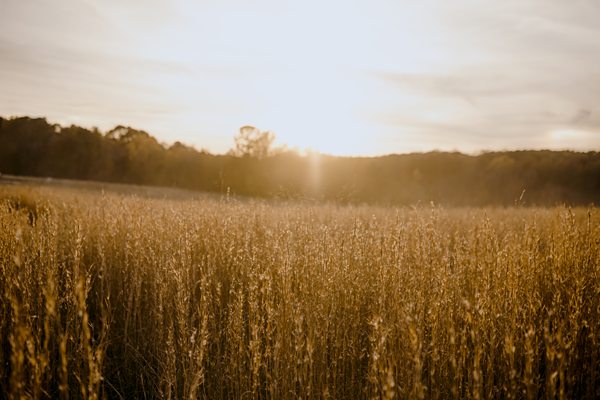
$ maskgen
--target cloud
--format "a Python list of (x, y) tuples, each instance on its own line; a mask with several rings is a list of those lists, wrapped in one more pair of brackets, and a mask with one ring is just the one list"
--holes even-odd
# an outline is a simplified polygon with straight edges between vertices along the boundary
[[(59, 121), (74, 117), (102, 127), (121, 123), (136, 126), (163, 137), (226, 149), (237, 126), (255, 122), (263, 129), (274, 129), (292, 144), (332, 147), (341, 140), (352, 142), (357, 154), (371, 146), (387, 152), (410, 149), (455, 148), (471, 151), (481, 148), (541, 146), (553, 137), (547, 132), (581, 130), (589, 145), (597, 145), (595, 133), (600, 130), (600, 24), (600, 3), (581, 0), (566, 3), (558, 0), (509, 0), (474, 4), (473, 0), (405, 2), (401, 5), (392, 0), (329, 2), (325, 5), (315, 0), (291, 4), (266, 0), (250, 3), (239, 1), (208, 2), (154, 0), (146, 1), (5, 0), (0, 18), (0, 114), (15, 113), (46, 115)], [(224, 132), (219, 140), (202, 132)]]
[(483, 97), (513, 96), (523, 93), (529, 93), (536, 90), (536, 82), (528, 82), (512, 78), (502, 71), (494, 71), (496, 72), (478, 73), (459, 72), (452, 74), (412, 74), (388, 72), (375, 73), (376, 77), (396, 86), (401, 90), (410, 90), (433, 96), (454, 97), (460, 98), (470, 102), (474, 102)]
[[(550, 132), (583, 129), (587, 134), (578, 135), (573, 147), (600, 146), (600, 111), (597, 107), (600, 100), (600, 73), (597, 68), (600, 63), (600, 24), (600, 7), (592, 2), (580, 1), (566, 3), (557, 1), (509, 1), (490, 4), (486, 7), (471, 7), (468, 2), (458, 2), (444, 12), (444, 20), (448, 27), (448, 42), (454, 53), (454, 62), (423, 73), (409, 73), (391, 70), (374, 71), (372, 75), (400, 97), (411, 99), (417, 106), (412, 108), (409, 101), (398, 101), (375, 115), (380, 122), (403, 132), (411, 131), (415, 139), (447, 147), (453, 145), (460, 148), (487, 148), (552, 147)], [(567, 138), (560, 141), (560, 146), (569, 146), (568, 136), (558, 136)]]
[[(512, 74), (487, 68), (475, 73), (457, 72), (453, 74), (422, 74), (376, 73), (375, 76), (395, 91), (411, 100), (375, 114), (375, 119), (398, 131), (397, 135), (416, 143), (427, 143), (424, 147), (453, 150), (475, 151), (479, 149), (550, 148), (573, 148), (580, 149), (600, 147), (600, 122), (599, 113), (593, 111), (589, 82), (573, 75), (554, 79), (546, 76), (541, 72), (537, 77), (516, 69)], [(549, 136), (547, 132), (564, 132), (572, 128), (585, 129), (586, 134), (574, 136)]]

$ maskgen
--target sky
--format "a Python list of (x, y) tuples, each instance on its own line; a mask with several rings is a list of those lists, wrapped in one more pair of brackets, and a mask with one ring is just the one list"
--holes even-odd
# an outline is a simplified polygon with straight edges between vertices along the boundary
[(413, 1), (409, 0), (296, 0), (0, 0), (0, 116), (42, 116), (55, 123), (96, 127), (106, 131), (119, 124), (142, 129), (168, 144), (178, 141), (219, 154), (228, 151), (240, 127), (249, 124), (276, 134), (276, 144), (337, 155), (375, 155), (436, 150), (475, 153), (485, 150), (543, 149), (600, 150), (600, 1), (592, 0)]

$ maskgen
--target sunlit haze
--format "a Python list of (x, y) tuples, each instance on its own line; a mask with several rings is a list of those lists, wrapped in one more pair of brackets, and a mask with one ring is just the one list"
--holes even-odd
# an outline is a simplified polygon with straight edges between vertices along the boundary
[(371, 155), (439, 149), (471, 152), (506, 149), (599, 149), (600, 139), (600, 2), (547, 0), (461, 1), (297, 1), (67, 0), (2, 0), (0, 15), (0, 116), (26, 115), (47, 117), (49, 121), (107, 130), (119, 124), (146, 130), (166, 144), (181, 141), (217, 153), (227, 152), (239, 127), (248, 124), (276, 133), (276, 144), (340, 155)]

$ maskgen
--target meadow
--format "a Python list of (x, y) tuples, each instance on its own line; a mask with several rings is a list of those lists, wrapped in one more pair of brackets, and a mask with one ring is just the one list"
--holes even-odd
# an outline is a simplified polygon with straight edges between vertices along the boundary
[(600, 214), (596, 208), (447, 208), (431, 205), (397, 208), (248, 200), (228, 197), (177, 198), (65, 188), (20, 185), (0, 187), (0, 398), (31, 398), (300, 399), (321, 398), (344, 399), (471, 399), (547, 399), (600, 398)]

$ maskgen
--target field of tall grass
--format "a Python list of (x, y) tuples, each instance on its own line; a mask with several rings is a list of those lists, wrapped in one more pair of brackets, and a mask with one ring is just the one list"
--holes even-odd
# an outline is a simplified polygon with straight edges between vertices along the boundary
[(242, 201), (233, 199), (161, 199), (67, 189), (0, 186), (0, 398), (48, 398), (283, 399), (308, 398), (547, 399), (600, 398), (600, 214), (597, 209), (447, 209), (433, 206), (396, 209), (371, 207)]

